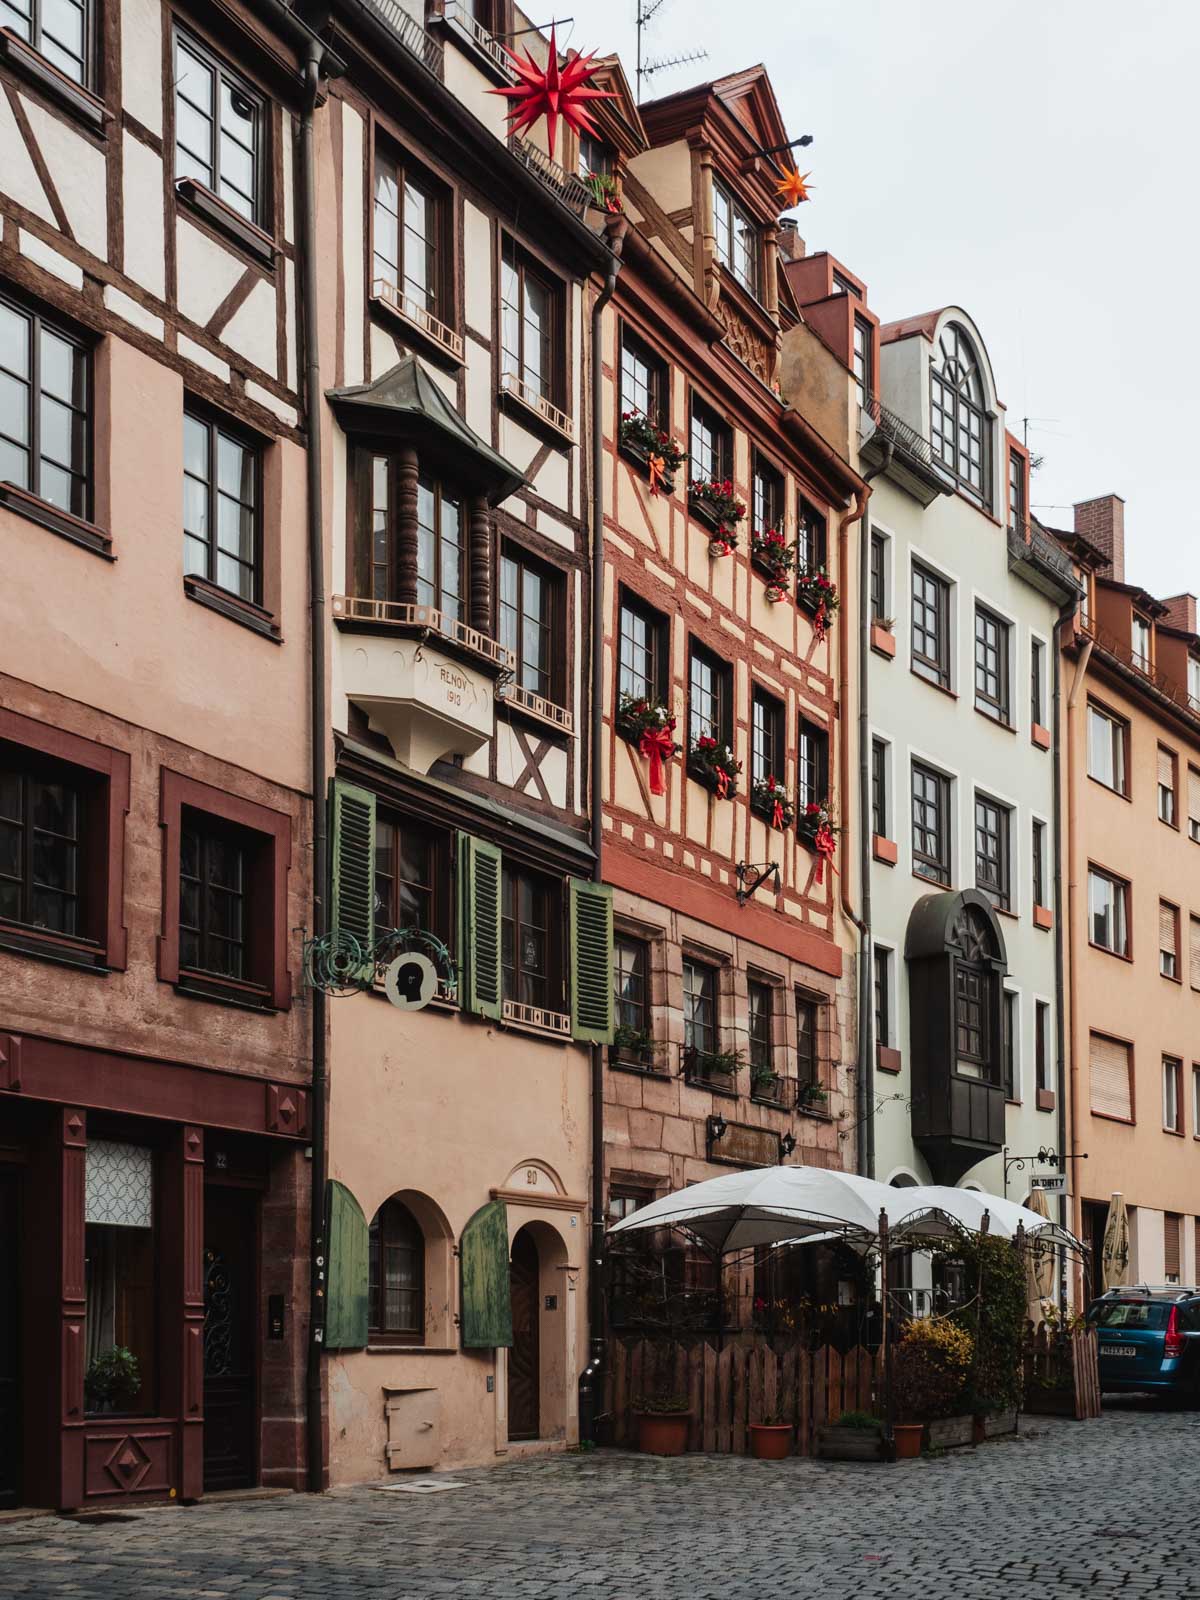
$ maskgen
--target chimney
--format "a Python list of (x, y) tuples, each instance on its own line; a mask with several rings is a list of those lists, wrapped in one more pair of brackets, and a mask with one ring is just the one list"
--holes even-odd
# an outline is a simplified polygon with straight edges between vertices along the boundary
[(1188, 592), (1168, 598), (1161, 603), (1167, 607), (1168, 614), (1165, 620), (1171, 627), (1193, 634), (1197, 633), (1197, 597)]
[(778, 247), (781, 257), (786, 260), (798, 260), (804, 258), (806, 251), (805, 241), (798, 235), (798, 222), (792, 218), (786, 218), (779, 222)]
[(1106, 567), (1101, 569), (1101, 574), (1121, 583), (1125, 581), (1124, 522), (1124, 501), (1120, 496), (1109, 495), (1074, 504), (1074, 531), (1103, 552), (1108, 558)]

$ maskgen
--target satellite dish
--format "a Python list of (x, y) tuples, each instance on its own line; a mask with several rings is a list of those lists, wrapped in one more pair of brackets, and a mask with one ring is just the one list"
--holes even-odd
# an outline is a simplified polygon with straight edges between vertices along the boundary
[(436, 968), (427, 956), (413, 951), (396, 956), (386, 969), (384, 984), (386, 993), (391, 1003), (399, 1009), (412, 1011), (424, 1008), (435, 995), (438, 979)]

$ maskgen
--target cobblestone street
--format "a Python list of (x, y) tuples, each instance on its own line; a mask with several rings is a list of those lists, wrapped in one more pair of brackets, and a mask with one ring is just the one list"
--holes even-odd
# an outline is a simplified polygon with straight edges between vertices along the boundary
[(729, 1600), (735, 1596), (780, 1597), (1019, 1600), (1078, 1594), (1200, 1595), (1195, 1509), (1200, 1502), (1200, 1417), (1133, 1403), (1085, 1425), (1027, 1418), (1021, 1438), (908, 1464), (879, 1468), (796, 1460), (780, 1464), (698, 1455), (671, 1462), (622, 1453), (563, 1455), (445, 1477), (463, 1487), (439, 1494), (382, 1493), (369, 1489), (124, 1513), (114, 1521), (43, 1519), (0, 1524), (0, 1596), (52, 1600), (71, 1595), (93, 1600), (225, 1600), (339, 1600), (363, 1597), (559, 1600), (594, 1593), (608, 1600)]

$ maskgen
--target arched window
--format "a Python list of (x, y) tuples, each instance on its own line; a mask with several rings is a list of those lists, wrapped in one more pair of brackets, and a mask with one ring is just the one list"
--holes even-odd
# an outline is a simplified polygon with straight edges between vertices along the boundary
[(951, 935), (961, 951), (954, 961), (955, 982), (954, 993), (956, 1069), (960, 1074), (990, 1082), (998, 1081), (999, 1056), (996, 1037), (996, 983), (993, 965), (995, 953), (990, 926), (975, 906), (963, 906)]
[(389, 1199), (380, 1208), (369, 1228), (369, 1334), (388, 1342), (421, 1344), (425, 1343), (425, 1239), (419, 1224), (406, 1206), (396, 1199)]
[(967, 491), (986, 504), (989, 500), (991, 420), (987, 412), (984, 386), (979, 361), (970, 339), (959, 325), (950, 323), (942, 331), (931, 367), (931, 440), (935, 454)]

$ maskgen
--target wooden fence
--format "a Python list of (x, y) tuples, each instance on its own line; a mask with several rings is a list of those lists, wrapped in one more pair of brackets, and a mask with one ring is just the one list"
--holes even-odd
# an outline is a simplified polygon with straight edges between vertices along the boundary
[(711, 1343), (649, 1339), (612, 1341), (606, 1396), (613, 1444), (635, 1447), (637, 1438), (635, 1413), (640, 1397), (665, 1393), (687, 1396), (690, 1406), (688, 1450), (742, 1454), (748, 1451), (748, 1423), (771, 1419), (795, 1425), (795, 1452), (806, 1456), (815, 1453), (815, 1430), (850, 1410), (879, 1411), (882, 1403), (877, 1354), (859, 1346), (842, 1353), (828, 1346), (813, 1350), (760, 1338), (736, 1335), (719, 1350)]
[(1101, 1416), (1101, 1397), (1098, 1366), (1098, 1337), (1095, 1327), (1057, 1332), (1043, 1323), (1027, 1336), (1023, 1350), (1025, 1410), (1035, 1414), (1069, 1416), (1081, 1421)]

